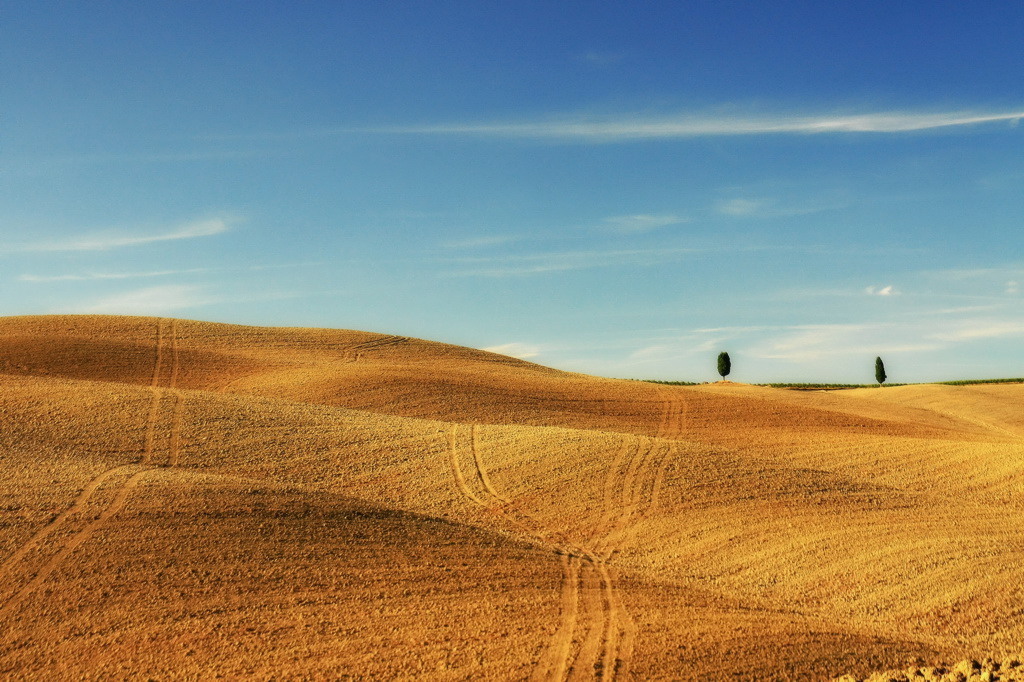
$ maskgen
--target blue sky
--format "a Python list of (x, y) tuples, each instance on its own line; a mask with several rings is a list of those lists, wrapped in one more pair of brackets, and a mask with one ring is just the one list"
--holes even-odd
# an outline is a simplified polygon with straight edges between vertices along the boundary
[(121, 2), (53, 3), (32, 1), (0, 4), (0, 315), (82, 312), (164, 315), (251, 324), (348, 328), (395, 333), (496, 350), (560, 368), (608, 376), (713, 380), (717, 352), (730, 351), (737, 381), (871, 381), (875, 355), (884, 357), (892, 382), (1024, 375), (1024, 126), (1024, 53), (1019, 46), (1024, 6), (1015, 2), (650, 2)]

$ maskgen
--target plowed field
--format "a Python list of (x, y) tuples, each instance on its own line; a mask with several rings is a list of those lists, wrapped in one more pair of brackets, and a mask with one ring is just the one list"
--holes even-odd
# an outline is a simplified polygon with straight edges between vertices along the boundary
[(351, 331), (245, 327), (169, 319), (89, 316), (0, 318), (0, 677), (40, 679), (193, 678), (648, 680), (864, 679), (876, 671), (953, 671), (1011, 677), (1024, 633), (1024, 385), (914, 386), (829, 392), (794, 392), (728, 383), (673, 387), (567, 373), (476, 350), (402, 337)]

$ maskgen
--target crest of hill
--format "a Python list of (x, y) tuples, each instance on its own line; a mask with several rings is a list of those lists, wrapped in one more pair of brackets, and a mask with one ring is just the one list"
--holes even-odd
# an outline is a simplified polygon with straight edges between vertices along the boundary
[[(564, 373), (525, 361), (485, 351), (400, 336), (349, 330), (256, 327), (226, 324), (142, 317), (77, 315), (71, 316), (32, 316), (0, 318), (0, 373), (146, 385), (154, 382), (153, 370), (158, 353), (173, 358), (180, 370), (174, 379), (177, 387), (215, 392), (258, 395), (329, 405), (369, 408), (380, 402), (392, 403), (424, 390), (425, 384), (472, 386), (505, 382), (511, 376), (550, 378)], [(415, 408), (415, 398), (406, 410), (406, 416), (438, 416), (437, 410)], [(383, 387), (383, 394), (369, 388)]]
[(207, 390), (218, 388), (217, 379), (239, 380), (250, 374), (263, 373), (300, 364), (356, 362), (366, 353), (407, 362), (433, 362), (442, 360), (464, 365), (491, 365), (545, 373), (557, 373), (552, 369), (507, 356), (476, 349), (406, 337), (353, 330), (249, 326), (173, 319), (175, 329), (172, 337), (159, 329), (161, 318), (101, 315), (49, 315), (0, 317), (0, 369), (11, 374), (64, 376), (70, 378), (143, 384), (150, 382), (156, 344), (164, 342), (173, 351), (176, 345), (187, 359), (200, 361), (185, 379), (187, 387)]
[(554, 426), (664, 436), (674, 404), (686, 404), (687, 437), (732, 447), (749, 442), (752, 430), (760, 443), (795, 432), (851, 433), (936, 438), (978, 427), (976, 422), (922, 408), (917, 401), (880, 401), (867, 393), (845, 396), (824, 393), (802, 394), (735, 383), (682, 387), (609, 379), (561, 371), (495, 353), (407, 337), (350, 330), (258, 327), (149, 317), (71, 315), (0, 318), (0, 373), (146, 385), (159, 381), (153, 372), (160, 354), (174, 367), (174, 385), (180, 388), (277, 399), (449, 422)]

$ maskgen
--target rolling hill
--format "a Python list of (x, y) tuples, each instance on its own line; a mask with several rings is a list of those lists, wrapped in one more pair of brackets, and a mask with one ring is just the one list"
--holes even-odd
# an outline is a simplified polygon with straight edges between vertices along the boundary
[(988, 656), (1008, 662), (1024, 641), (1024, 387), (1020, 385), (913, 386), (831, 392), (797, 392), (729, 383), (669, 386), (572, 374), (481, 351), (398, 336), (341, 330), (263, 328), (140, 317), (41, 316), (0, 318), (0, 631), (0, 676), (41, 679), (153, 678), (558, 679), (822, 679)]

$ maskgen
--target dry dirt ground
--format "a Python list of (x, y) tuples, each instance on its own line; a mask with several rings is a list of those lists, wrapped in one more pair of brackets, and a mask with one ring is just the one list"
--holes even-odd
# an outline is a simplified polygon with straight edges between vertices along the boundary
[(959, 679), (1013, 679), (1024, 636), (1024, 389), (1020, 385), (898, 387), (834, 392), (795, 392), (731, 384), (673, 387), (569, 374), (489, 353), (408, 338), (350, 331), (256, 328), (157, 318), (73, 316), (0, 318), (0, 678), (55, 679), (183, 678), (308, 679), (763, 680), (891, 679), (898, 670), (910, 679)]

